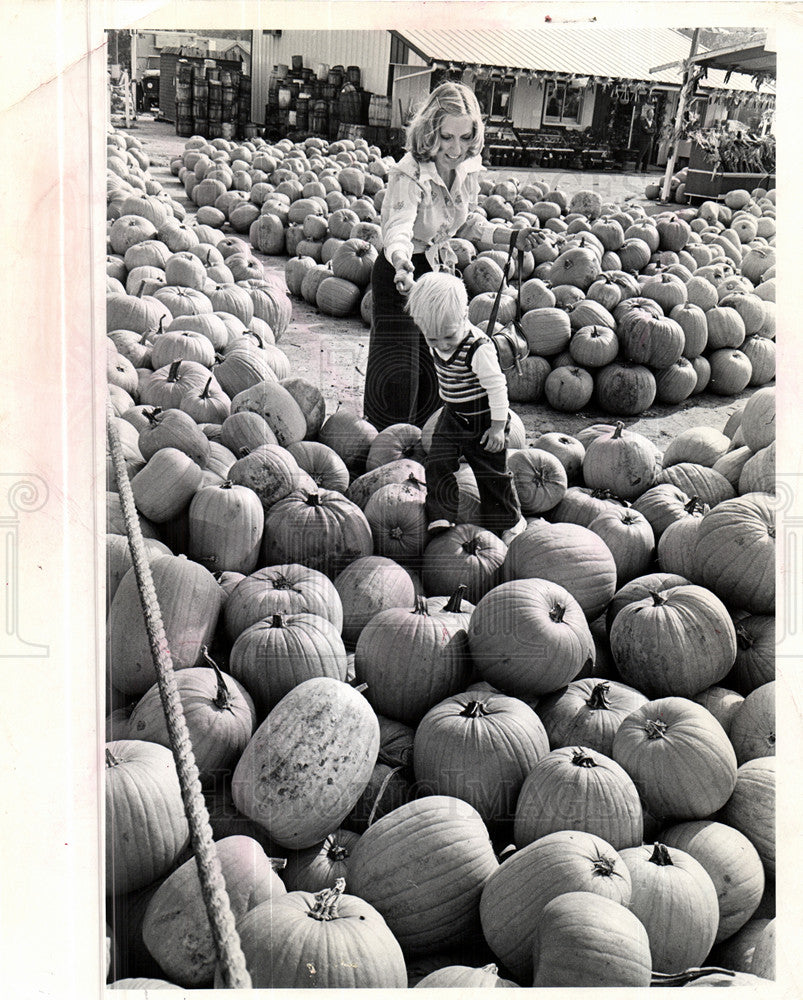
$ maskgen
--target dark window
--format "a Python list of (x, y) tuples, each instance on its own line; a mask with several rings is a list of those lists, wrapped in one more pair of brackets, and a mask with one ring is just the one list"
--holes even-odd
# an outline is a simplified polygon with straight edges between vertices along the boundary
[(474, 91), (483, 114), (495, 117), (510, 118), (510, 102), (513, 85), (512, 81), (492, 80), (476, 80), (474, 87)]
[(583, 90), (564, 83), (549, 82), (546, 87), (543, 117), (543, 122), (553, 124), (579, 124), (582, 112), (582, 100)]

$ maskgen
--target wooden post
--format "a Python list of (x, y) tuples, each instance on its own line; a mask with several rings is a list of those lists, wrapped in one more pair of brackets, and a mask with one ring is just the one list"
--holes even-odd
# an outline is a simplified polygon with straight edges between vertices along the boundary
[(681, 88), (676, 116), (661, 194), (661, 202), (668, 202), (671, 188), (671, 181), (677, 158), (677, 151), (683, 117), (689, 93), (692, 88), (692, 75), (693, 65), (691, 61), (697, 50), (699, 29), (695, 28), (693, 33), (688, 60), (684, 64), (683, 82)]

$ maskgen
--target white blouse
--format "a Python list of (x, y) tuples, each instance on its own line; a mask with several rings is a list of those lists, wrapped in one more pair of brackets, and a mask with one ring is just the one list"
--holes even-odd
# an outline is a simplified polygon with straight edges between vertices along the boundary
[[(419, 162), (408, 152), (390, 171), (381, 211), (381, 225), (385, 257), (391, 263), (394, 252), (401, 251), (408, 260), (414, 253), (424, 253), (432, 269), (451, 268), (457, 258), (447, 243), (477, 210), (480, 174), (484, 171), (480, 156), (470, 157), (457, 165), (452, 185), (449, 189), (432, 162)], [(471, 220), (471, 237), (492, 240), (496, 226), (476, 213)]]

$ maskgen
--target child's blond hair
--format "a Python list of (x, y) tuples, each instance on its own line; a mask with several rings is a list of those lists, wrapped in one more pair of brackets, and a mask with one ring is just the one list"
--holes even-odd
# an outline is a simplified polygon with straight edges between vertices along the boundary
[(443, 272), (429, 272), (421, 276), (413, 285), (408, 295), (405, 308), (422, 332), (435, 332), (445, 318), (459, 319), (468, 316), (468, 297), (465, 285), (459, 277)]

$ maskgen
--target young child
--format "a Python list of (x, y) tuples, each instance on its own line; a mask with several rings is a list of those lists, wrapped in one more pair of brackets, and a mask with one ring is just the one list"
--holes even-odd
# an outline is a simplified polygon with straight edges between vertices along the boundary
[(443, 409), (436, 425), (425, 467), (427, 490), (426, 508), (429, 532), (434, 534), (455, 525), (458, 505), (458, 490), (455, 474), (462, 456), (475, 473), (480, 498), (482, 526), (497, 532), (507, 544), (526, 528), (512, 478), (506, 467), (506, 433), (509, 420), (507, 387), (492, 340), (469, 322), (467, 291), (461, 279), (447, 273), (431, 272), (423, 275), (414, 283), (407, 300), (406, 309), (423, 334), (433, 358)]

